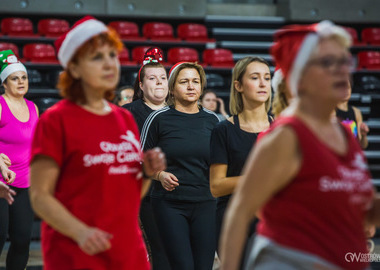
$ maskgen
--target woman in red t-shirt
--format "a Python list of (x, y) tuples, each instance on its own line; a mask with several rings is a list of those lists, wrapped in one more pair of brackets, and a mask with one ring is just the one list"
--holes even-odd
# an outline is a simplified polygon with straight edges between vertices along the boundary
[(221, 270), (237, 269), (249, 224), (253, 217), (260, 211), (260, 219), (255, 240), (246, 263), (246, 269), (366, 269), (369, 262), (362, 259), (367, 250), (364, 229), (365, 222), (380, 224), (380, 212), (375, 210), (378, 206), (378, 200), (373, 200), (373, 189), (367, 164), (363, 153), (357, 141), (347, 129), (331, 116), (336, 106), (347, 93), (352, 60), (348, 49), (350, 45), (350, 36), (346, 31), (328, 21), (316, 24), (287, 26), (275, 34), (275, 43), (271, 50), (272, 55), (282, 71), (288, 87), (294, 97), (290, 105), (275, 122), (270, 132), (259, 141), (249, 158), (244, 172), (226, 214), (224, 223), (221, 247)]
[[(44, 221), (42, 227), (42, 246), (45, 269), (125, 269), (138, 269), (145, 270), (150, 268), (138, 221), (138, 214), (141, 196), (149, 186), (149, 176), (165, 168), (164, 154), (158, 149), (141, 154), (138, 129), (131, 113), (105, 100), (110, 98), (119, 81), (120, 68), (118, 53), (122, 48), (122, 43), (115, 32), (96, 19), (88, 16), (79, 21), (63, 36), (56, 41), (59, 60), (65, 70), (60, 76), (58, 86), (64, 99), (46, 111), (42, 116), (36, 128), (32, 147), (31, 176), (31, 199), (34, 210)], [(144, 161), (144, 175), (141, 169), (141, 161)]]

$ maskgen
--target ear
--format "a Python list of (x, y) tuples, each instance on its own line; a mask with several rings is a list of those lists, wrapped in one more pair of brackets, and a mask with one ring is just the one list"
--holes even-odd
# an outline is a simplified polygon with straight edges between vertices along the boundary
[(242, 92), (242, 90), (241, 83), (239, 81), (235, 80), (234, 82), (234, 86), (235, 88), (238, 92)]
[(68, 66), (68, 70), (70, 73), (74, 78), (75, 79), (80, 79), (81, 76), (80, 71), (78, 65), (72, 62), (70, 62)]
[(143, 85), (142, 82), (139, 82), (139, 86), (142, 91), (143, 91), (142, 86)]

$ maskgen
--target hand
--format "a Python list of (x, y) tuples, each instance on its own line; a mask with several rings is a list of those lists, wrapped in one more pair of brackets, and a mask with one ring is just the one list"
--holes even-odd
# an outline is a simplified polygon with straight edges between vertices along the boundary
[(222, 115), (226, 117), (227, 114), (225, 110), (225, 106), (224, 102), (222, 98), (217, 98), (217, 102), (219, 103), (219, 110)]
[(374, 237), (374, 236), (376, 232), (376, 227), (373, 225), (368, 225), (368, 223), (365, 227), (365, 234), (367, 238), (371, 238)]
[(77, 238), (77, 242), (82, 251), (89, 255), (94, 255), (107, 250), (111, 248), (111, 244), (110, 240), (112, 237), (112, 235), (108, 233), (97, 228), (89, 227), (85, 230), (85, 231), (80, 234), (78, 240)]
[(159, 175), (159, 179), (156, 179), (160, 181), (164, 189), (168, 191), (172, 191), (179, 185), (177, 177), (173, 174), (168, 172), (162, 171)]
[(14, 202), (14, 200), (13, 196), (17, 195), (15, 194), (17, 193), (13, 190), (8, 187), (10, 186), (8, 186), (2, 182), (0, 182), (0, 197), (5, 199), (10, 205)]
[(16, 173), (9, 169), (6, 166), (0, 169), (3, 179), (9, 184), (13, 183), (15, 179)]
[(362, 136), (362, 137), (366, 136), (369, 131), (369, 128), (363, 121), (360, 126), (360, 133)]
[(147, 175), (151, 178), (159, 172), (165, 170), (166, 168), (166, 160), (165, 155), (158, 146), (156, 148), (149, 150), (144, 153), (143, 161), (143, 165), (146, 176)]
[(11, 161), (8, 156), (2, 153), (0, 154), (0, 158), (2, 158), (4, 163), (7, 167), (10, 167), (11, 165)]

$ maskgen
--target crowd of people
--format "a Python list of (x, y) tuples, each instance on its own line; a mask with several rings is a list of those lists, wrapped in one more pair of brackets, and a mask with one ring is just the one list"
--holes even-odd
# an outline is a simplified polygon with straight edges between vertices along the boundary
[(161, 50), (153, 47), (146, 52), (134, 85), (117, 88), (120, 77), (118, 54), (124, 46), (116, 32), (97, 19), (87, 16), (77, 22), (54, 43), (63, 69), (57, 85), (63, 99), (39, 116), (37, 106), (23, 97), (28, 91), (27, 69), (10, 50), (0, 52), (1, 80), (4, 92), (0, 99), (0, 253), (8, 236), (10, 243), (6, 262), (8, 270), (26, 269), (34, 213), (42, 219), (41, 241), (45, 269), (96, 269), (211, 270), (217, 253), (223, 270), (248, 269), (365, 269), (369, 266), (363, 261), (348, 261), (345, 253), (366, 254), (366, 232), (380, 224), (379, 201), (375, 195), (363, 150), (368, 146), (367, 134), (369, 130), (358, 109), (349, 105), (352, 84), (350, 74), (353, 62), (349, 51), (350, 37), (344, 29), (328, 21), (310, 25), (289, 25), (276, 32), (271, 53), (277, 66), (272, 79), (268, 63), (260, 57), (250, 56), (240, 59), (233, 68), (228, 115), (223, 100), (214, 92), (207, 89), (205, 69), (197, 63), (179, 62), (166, 72)]

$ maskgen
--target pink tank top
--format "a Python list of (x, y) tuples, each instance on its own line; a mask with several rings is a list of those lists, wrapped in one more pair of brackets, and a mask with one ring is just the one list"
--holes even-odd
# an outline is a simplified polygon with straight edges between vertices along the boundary
[[(1, 113), (0, 126), (0, 153), (6, 154), (11, 160), (12, 164), (10, 169), (16, 173), (16, 177), (14, 182), (10, 185), (19, 188), (25, 188), (29, 187), (29, 165), (32, 139), (34, 131), (38, 118), (36, 109), (34, 103), (25, 99), (26, 103), (28, 107), (30, 116), (28, 122), (21, 122), (11, 112), (3, 96), (0, 96)], [(0, 181), (4, 181), (4, 180), (0, 173)]]

